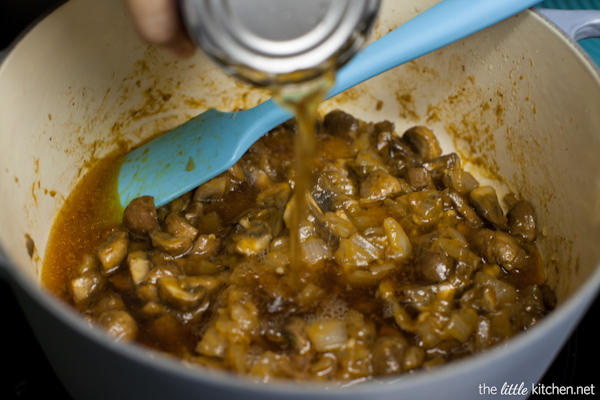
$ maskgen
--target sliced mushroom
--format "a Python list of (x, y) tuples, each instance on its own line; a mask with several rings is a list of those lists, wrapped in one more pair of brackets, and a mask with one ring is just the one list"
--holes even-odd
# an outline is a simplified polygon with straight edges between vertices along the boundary
[(158, 280), (158, 293), (161, 300), (169, 306), (182, 311), (189, 311), (199, 306), (206, 297), (207, 291), (204, 286), (191, 286), (185, 279), (170, 277), (163, 277)]
[(481, 186), (476, 188), (470, 192), (470, 198), (471, 202), (480, 215), (493, 224), (497, 229), (507, 230), (507, 219), (503, 212), (498, 200), (498, 197), (494, 188), (490, 186)]
[(243, 169), (242, 168), (239, 164), (235, 164), (227, 170), (227, 175), (229, 176), (230, 180), (240, 183), (246, 180)]
[(444, 210), (444, 203), (442, 194), (440, 192), (433, 190), (426, 190), (419, 192), (413, 192), (407, 196), (408, 204), (412, 222), (421, 226), (426, 226), (434, 223), (441, 218)]
[(108, 311), (113, 310), (126, 310), (125, 304), (122, 298), (119, 294), (111, 292), (107, 292), (110, 293), (101, 298), (95, 305), (93, 309), (93, 315), (98, 316)]
[(479, 182), (468, 172), (461, 168), (452, 168), (448, 173), (443, 175), (442, 180), (445, 187), (456, 190), (463, 195), (467, 195), (471, 191), (479, 186)]
[(419, 165), (418, 156), (413, 150), (409, 144), (401, 138), (395, 135), (392, 135), (387, 146), (387, 152), (384, 153), (386, 149), (384, 146), (381, 152), (387, 160), (387, 164), (394, 175), (399, 176), (404, 176), (406, 168), (410, 166)]
[(167, 261), (169, 262), (164, 262), (157, 265), (146, 275), (145, 279), (145, 283), (156, 284), (160, 278), (167, 277), (177, 277), (181, 275), (181, 271), (176, 263), (172, 261)]
[[(314, 192), (317, 193), (314, 198), (317, 198), (320, 192), (330, 192), (336, 194), (341, 194), (349, 196), (355, 196), (356, 190), (354, 182), (349, 178), (347, 170), (334, 167), (324, 171), (317, 176), (317, 184), (315, 185)], [(317, 203), (319, 203), (318, 198)]]
[(423, 167), (408, 167), (406, 178), (411, 187), (415, 190), (434, 189), (436, 188), (433, 182), (431, 175), (427, 169)]
[[(488, 288), (492, 290), (494, 299), (492, 299), (495, 307), (501, 307), (507, 305), (514, 304), (517, 300), (519, 295), (515, 287), (511, 284), (494, 277), (489, 274), (482, 271), (478, 271), (475, 276), (475, 280), (476, 284), (483, 286), (484, 290)], [(489, 301), (488, 299), (483, 301)]]
[(516, 238), (502, 231), (496, 231), (488, 229), (482, 229), (475, 234), (473, 242), (475, 247), (478, 252), (488, 263), (497, 264), (509, 271), (513, 270), (514, 268), (521, 269), (526, 265), (528, 256), (525, 250), (521, 247)]
[(536, 224), (533, 207), (528, 201), (519, 201), (511, 208), (507, 214), (509, 232), (513, 235), (522, 239), (526, 243), (532, 243), (536, 238)]
[(163, 232), (156, 230), (152, 230), (149, 235), (153, 246), (165, 252), (174, 257), (178, 257), (184, 255), (192, 248), (193, 242), (191, 238), (187, 237), (177, 237), (167, 232)]
[(474, 228), (478, 228), (482, 226), (483, 222), (475, 210), (470, 206), (465, 198), (457, 191), (453, 189), (448, 189), (443, 192), (445, 196), (453, 206), (456, 211), (464, 218), (470, 226)]
[(173, 200), (165, 206), (160, 207), (159, 211), (164, 210), (164, 215), (160, 216), (159, 214), (159, 221), (163, 221), (165, 216), (170, 213), (176, 213), (180, 214), (185, 210), (192, 201), (192, 192), (188, 192)]
[(389, 120), (385, 120), (375, 123), (373, 127), (373, 131), (376, 136), (380, 135), (382, 133), (388, 133), (393, 134), (395, 131), (395, 124)]
[(370, 203), (384, 200), (387, 197), (394, 196), (407, 191), (407, 187), (406, 183), (386, 172), (380, 170), (376, 170), (368, 174), (365, 180), (360, 186), (360, 193), (361, 203)]
[(198, 236), (193, 245), (192, 249), (190, 250), (190, 254), (197, 256), (209, 257), (217, 251), (220, 246), (220, 240), (213, 234), (204, 234)]
[(289, 200), (291, 192), (291, 188), (288, 182), (274, 182), (267, 187), (258, 194), (256, 198), (256, 202), (261, 206), (268, 207), (272, 207), (283, 208)]
[(193, 197), (193, 201), (205, 202), (220, 201), (222, 200), (227, 190), (228, 186), (228, 180), (226, 175), (220, 175), (206, 182), (197, 188), (195, 192)]
[(184, 214), (184, 218), (189, 222), (192, 224), (203, 214), (204, 210), (204, 205), (202, 202), (198, 201), (192, 201), (187, 207), (185, 210)]
[(149, 272), (153, 267), (152, 263), (146, 252), (139, 250), (141, 251), (130, 252), (127, 257), (127, 265), (129, 269), (130, 274), (133, 281), (136, 285), (142, 282), (146, 277)]
[(110, 235), (105, 243), (98, 248), (97, 254), (100, 261), (106, 274), (110, 274), (116, 271), (119, 265), (126, 259), (129, 245), (129, 236), (127, 232), (123, 231), (117, 231)]
[(421, 158), (425, 161), (429, 161), (438, 157), (443, 153), (437, 139), (431, 130), (422, 126), (416, 126), (407, 130), (402, 137)]
[(181, 272), (178, 266), (173, 262), (165, 262), (158, 265), (151, 269), (144, 279), (136, 288), (136, 295), (142, 300), (148, 302), (157, 302), (159, 299), (157, 285), (158, 280), (164, 277), (177, 277), (181, 275)]
[(103, 327), (109, 335), (117, 340), (130, 341), (134, 340), (137, 335), (138, 329), (137, 323), (129, 313), (123, 310), (110, 310), (101, 314), (97, 321), (99, 325)]
[(306, 322), (302, 319), (297, 317), (292, 317), (284, 326), (284, 332), (286, 336), (289, 341), (292, 348), (297, 351), (301, 354), (304, 354), (309, 351), (311, 347), (309, 339), (305, 331), (306, 326)]
[(236, 233), (232, 238), (235, 243), (235, 251), (241, 254), (249, 256), (256, 255), (267, 249), (273, 238), (270, 226), (264, 221), (252, 221), (243, 217), (239, 224), (245, 228)]
[(169, 233), (175, 236), (180, 237), (191, 238), (189, 239), (194, 240), (198, 234), (198, 230), (184, 218), (174, 213), (170, 213), (165, 219), (164, 224), (164, 230)]
[(74, 301), (77, 305), (88, 304), (92, 302), (101, 292), (105, 285), (106, 279), (96, 270), (89, 269), (77, 277), (71, 280), (69, 286), (70, 292)]
[(422, 165), (431, 172), (442, 173), (446, 170), (451, 170), (460, 167), (461, 165), (460, 157), (455, 153), (449, 153), (451, 154), (444, 155), (431, 160)]

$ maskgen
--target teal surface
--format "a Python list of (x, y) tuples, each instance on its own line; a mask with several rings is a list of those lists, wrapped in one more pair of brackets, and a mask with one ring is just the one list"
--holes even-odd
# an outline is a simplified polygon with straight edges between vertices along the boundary
[[(600, 9), (600, 0), (546, 0), (541, 2), (538, 7), (546, 8), (565, 9)], [(600, 65), (600, 38), (596, 39), (588, 39), (580, 41), (579, 43), (583, 48), (598, 65)]]

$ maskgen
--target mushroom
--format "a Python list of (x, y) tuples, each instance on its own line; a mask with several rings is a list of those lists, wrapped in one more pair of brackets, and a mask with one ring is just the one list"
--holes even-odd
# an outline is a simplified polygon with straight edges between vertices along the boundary
[(142, 282), (152, 268), (152, 263), (148, 256), (146, 252), (139, 250), (141, 251), (135, 251), (128, 254), (126, 263), (130, 272), (131, 277), (133, 281), (136, 285)]
[(446, 280), (452, 271), (454, 266), (452, 258), (440, 250), (428, 249), (418, 253), (415, 263), (419, 266), (422, 273), (427, 280), (431, 282), (440, 282)]
[(215, 235), (211, 233), (212, 234), (205, 234), (199, 235), (195, 241), (191, 250), (190, 249), (190, 254), (197, 256), (209, 257), (213, 254), (219, 249), (221, 241)]
[(390, 174), (381, 170), (376, 170), (368, 174), (365, 180), (360, 186), (360, 195), (361, 203), (370, 203), (383, 200), (387, 197), (393, 196), (406, 191), (406, 182), (397, 178)]
[(490, 186), (481, 186), (470, 191), (470, 198), (471, 202), (480, 215), (493, 224), (497, 229), (507, 230), (507, 219), (503, 212), (498, 200), (496, 192), (494, 188)]
[(137, 297), (146, 302), (158, 302), (158, 295), (157, 282), (164, 277), (177, 277), (181, 275), (179, 268), (174, 262), (170, 261), (171, 262), (164, 262), (151, 269), (146, 275), (143, 281), (139, 283), (135, 290)]
[(110, 274), (116, 271), (121, 263), (124, 261), (127, 255), (129, 244), (129, 236), (127, 232), (123, 231), (117, 231), (110, 235), (105, 243), (102, 244), (98, 249), (97, 254), (100, 261), (106, 274)]
[(189, 238), (192, 240), (194, 240), (198, 234), (198, 230), (184, 218), (175, 213), (171, 213), (165, 218), (164, 225), (164, 230), (169, 233), (173, 235), (178, 237)]
[(389, 145), (390, 141), (395, 137), (395, 125), (391, 122), (386, 120), (376, 123), (373, 127), (373, 133), (377, 141), (375, 146), (378, 151), (380, 151)]
[(167, 232), (163, 232), (156, 230), (152, 230), (149, 235), (153, 246), (165, 252), (174, 257), (178, 257), (187, 253), (192, 247), (193, 243), (191, 238), (187, 237), (179, 237)]
[(154, 198), (150, 196), (141, 196), (131, 201), (124, 211), (123, 220), (124, 226), (133, 233), (140, 236), (145, 236), (152, 230), (157, 229), (159, 225), (158, 221), (157, 212), (154, 201)]
[(71, 280), (69, 286), (70, 292), (75, 303), (79, 305), (86, 303), (90, 303), (101, 291), (105, 284), (105, 280), (97, 270), (88, 270), (81, 275)]
[(475, 210), (470, 206), (465, 198), (457, 191), (453, 189), (448, 189), (443, 192), (446, 199), (453, 205), (455, 210), (465, 219), (470, 226), (474, 228), (478, 228), (482, 226), (483, 222)]
[(116, 310), (112, 309), (102, 313), (96, 322), (105, 329), (108, 334), (117, 340), (131, 341), (134, 340), (137, 334), (138, 330), (137, 324), (133, 317), (127, 312), (123, 310)]
[(402, 137), (417, 154), (425, 161), (429, 161), (438, 157), (443, 153), (437, 139), (431, 130), (422, 126), (416, 126), (407, 130)]
[(536, 238), (536, 223), (534, 215), (534, 210), (531, 204), (526, 201), (519, 201), (511, 208), (507, 214), (509, 232), (513, 235), (521, 239), (526, 243), (532, 243)]
[(521, 269), (526, 265), (528, 256), (524, 249), (521, 247), (516, 238), (505, 232), (498, 230), (482, 229), (475, 234), (473, 242), (476, 249), (483, 258), (490, 264), (497, 264), (509, 271), (513, 270), (514, 268)]
[(226, 175), (220, 175), (199, 186), (196, 190), (193, 197), (193, 201), (205, 202), (218, 201), (222, 200), (227, 190), (228, 186), (228, 180)]
[(310, 350), (311, 346), (310, 341), (305, 331), (306, 326), (306, 322), (302, 319), (298, 317), (291, 317), (289, 321), (285, 325), (283, 329), (287, 339), (294, 350), (298, 351), (300, 354), (304, 354)]
[(351, 138), (355, 137), (358, 129), (358, 121), (351, 115), (339, 110), (333, 110), (324, 117), (323, 126), (330, 135)]
[(251, 221), (249, 218), (245, 217), (240, 220), (240, 225), (244, 228), (235, 234), (232, 238), (235, 243), (235, 251), (241, 254), (249, 256), (256, 255), (266, 250), (273, 239), (270, 226), (264, 221), (257, 220)]
[(172, 277), (163, 277), (158, 280), (158, 293), (161, 300), (169, 306), (182, 311), (189, 311), (200, 305), (205, 298), (207, 293), (205, 286), (191, 286), (185, 279)]

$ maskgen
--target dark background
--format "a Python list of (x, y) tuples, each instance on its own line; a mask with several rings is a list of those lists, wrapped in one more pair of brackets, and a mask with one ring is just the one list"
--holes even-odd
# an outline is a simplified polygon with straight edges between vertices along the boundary
[[(2, 364), (5, 366), (0, 379), (0, 399), (36, 399), (49, 398), (61, 400), (71, 399), (56, 377), (31, 331), (9, 286), (5, 282), (0, 282), (0, 302), (3, 313), (0, 334), (0, 343), (3, 348)], [(600, 334), (597, 323), (600, 311), (600, 300), (597, 299), (585, 318), (575, 331), (543, 378), (542, 383), (549, 385), (554, 384), (560, 386), (572, 385), (595, 386), (595, 393), (599, 392), (600, 374), (599, 364), (600, 348)], [(0, 51), (5, 49), (36, 19), (61, 3), (61, 0), (0, 0)], [(538, 396), (545, 399), (566, 399), (566, 396)]]

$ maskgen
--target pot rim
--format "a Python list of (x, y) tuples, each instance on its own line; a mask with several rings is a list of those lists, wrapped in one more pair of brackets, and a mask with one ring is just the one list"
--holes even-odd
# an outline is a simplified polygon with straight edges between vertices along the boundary
[[(541, 11), (539, 7), (533, 7), (528, 10), (534, 14), (544, 22), (559, 36), (569, 44), (579, 51), (577, 51), (579, 56), (583, 58), (586, 62), (587, 66), (591, 68), (594, 72), (596, 76), (600, 78), (600, 67), (579, 43), (578, 41), (568, 34), (558, 26), (556, 21), (554, 21), (547, 16)], [(551, 8), (546, 10), (552, 10)]]

